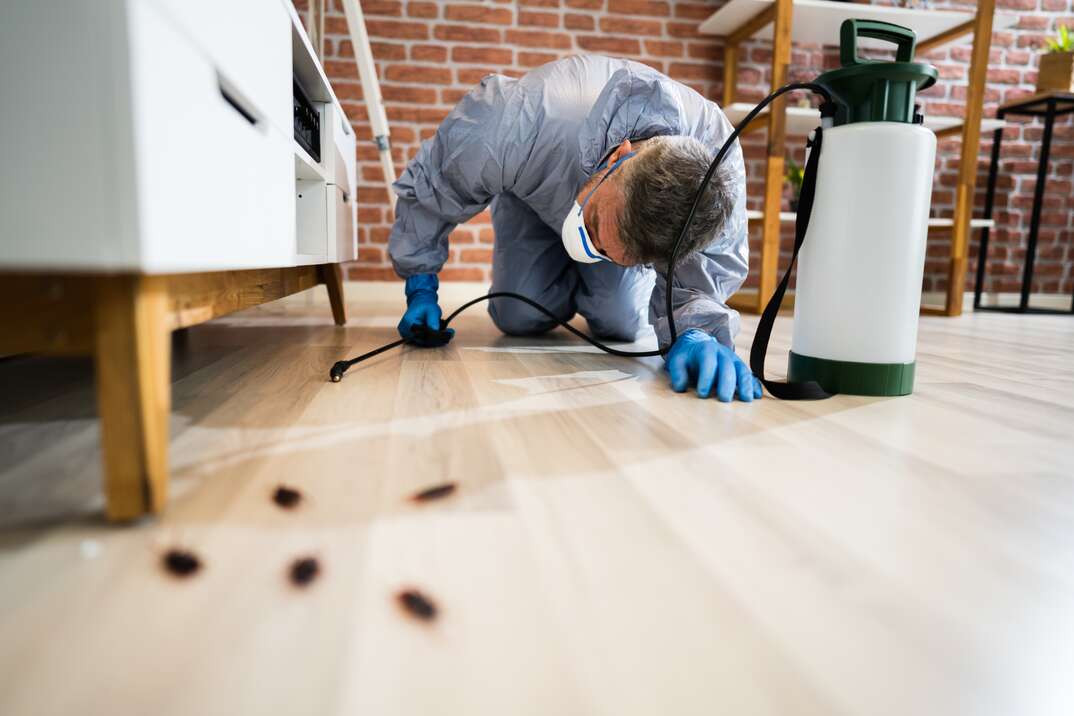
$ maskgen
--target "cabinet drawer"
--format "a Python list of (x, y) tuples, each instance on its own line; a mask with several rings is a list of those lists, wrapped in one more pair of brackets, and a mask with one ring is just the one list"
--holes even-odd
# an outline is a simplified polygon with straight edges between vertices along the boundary
[(292, 120), (291, 91), (292, 63), (291, 20), (283, 0), (154, 0), (153, 4), (167, 21), (173, 24), (210, 62), (238, 94), (249, 100), (255, 110), (279, 129), (289, 134)]
[(139, 24), (138, 32), (132, 33), (131, 60), (136, 187), (142, 269), (151, 272), (184, 271), (290, 265), (294, 260), (294, 158), (291, 139), (266, 121), (253, 122), (223, 96), (216, 68), (150, 6), (135, 4), (131, 9)]
[(330, 182), (335, 184), (348, 194), (353, 194), (356, 187), (356, 157), (355, 153), (356, 141), (354, 132), (346, 116), (342, 114), (334, 103), (329, 102), (322, 105), (322, 158)]
[(330, 260), (337, 262), (355, 261), (357, 257), (356, 224), (356, 197), (352, 194), (345, 193), (339, 186), (327, 185), (328, 193), (328, 235)]
[(296, 247), (300, 259), (321, 262), (342, 262), (356, 260), (355, 197), (345, 194), (340, 187), (317, 180), (296, 180)]

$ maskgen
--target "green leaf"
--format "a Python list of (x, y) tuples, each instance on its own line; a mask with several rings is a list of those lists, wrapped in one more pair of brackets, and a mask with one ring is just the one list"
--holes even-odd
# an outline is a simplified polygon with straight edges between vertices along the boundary
[(1057, 32), (1057, 38), (1054, 39), (1050, 38), (1046, 40), (1047, 52), (1065, 52), (1074, 51), (1074, 35), (1066, 25), (1059, 25)]

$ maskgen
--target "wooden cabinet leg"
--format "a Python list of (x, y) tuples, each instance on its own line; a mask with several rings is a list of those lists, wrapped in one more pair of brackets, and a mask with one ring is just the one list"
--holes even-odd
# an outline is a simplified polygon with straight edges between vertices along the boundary
[(152, 277), (120, 276), (100, 279), (96, 290), (95, 315), (96, 322), (95, 357), (107, 516), (113, 521), (134, 519), (148, 512), (159, 512), (167, 501), (170, 397), (170, 349), (168, 315), (168, 292), (164, 282)]
[(343, 281), (341, 267), (338, 263), (321, 265), (321, 277), (326, 286), (335, 324), (341, 326), (346, 325), (346, 317), (343, 293)]

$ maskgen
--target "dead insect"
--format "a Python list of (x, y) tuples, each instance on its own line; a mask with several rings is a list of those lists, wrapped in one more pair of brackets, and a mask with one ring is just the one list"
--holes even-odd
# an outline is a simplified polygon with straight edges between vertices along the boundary
[(448, 497), (456, 492), (457, 487), (456, 483), (451, 482), (447, 482), (424, 489), (414, 494), (411, 499), (415, 502), (422, 502), (431, 501)]
[(408, 589), (397, 593), (396, 598), (397, 602), (402, 609), (409, 615), (421, 621), (431, 621), (436, 618), (438, 611), (437, 606), (427, 597), (419, 591), (415, 589)]
[(297, 506), (302, 501), (302, 494), (294, 489), (281, 485), (276, 488), (273, 494), (272, 498), (276, 505), (285, 509), (291, 509)]
[(294, 560), (290, 567), (290, 579), (293, 584), (300, 587), (306, 587), (315, 580), (319, 574), (320, 570), (319, 562), (314, 557), (305, 557)]
[(166, 571), (175, 576), (184, 578), (191, 576), (201, 569), (201, 561), (196, 555), (189, 551), (177, 549), (170, 549), (164, 555), (162, 559), (162, 565)]

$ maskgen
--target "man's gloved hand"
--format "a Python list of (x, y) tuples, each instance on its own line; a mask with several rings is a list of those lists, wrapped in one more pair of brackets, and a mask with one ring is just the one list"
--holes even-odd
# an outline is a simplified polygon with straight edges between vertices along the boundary
[(436, 274), (417, 274), (406, 279), (405, 289), (408, 308), (397, 327), (400, 336), (409, 343), (425, 347), (439, 347), (447, 344), (454, 335), (454, 329), (448, 328), (441, 332), (440, 327), (442, 312), (438, 304), (437, 290), (439, 283)]
[(672, 389), (677, 392), (685, 392), (691, 383), (695, 384), (699, 398), (706, 398), (710, 395), (714, 381), (716, 385), (716, 396), (720, 402), (731, 402), (736, 393), (741, 401), (749, 402), (762, 397), (761, 382), (754, 377), (745, 363), (729, 348), (720, 343), (713, 337), (697, 329), (690, 329), (679, 336), (666, 356), (665, 370), (670, 374)]

